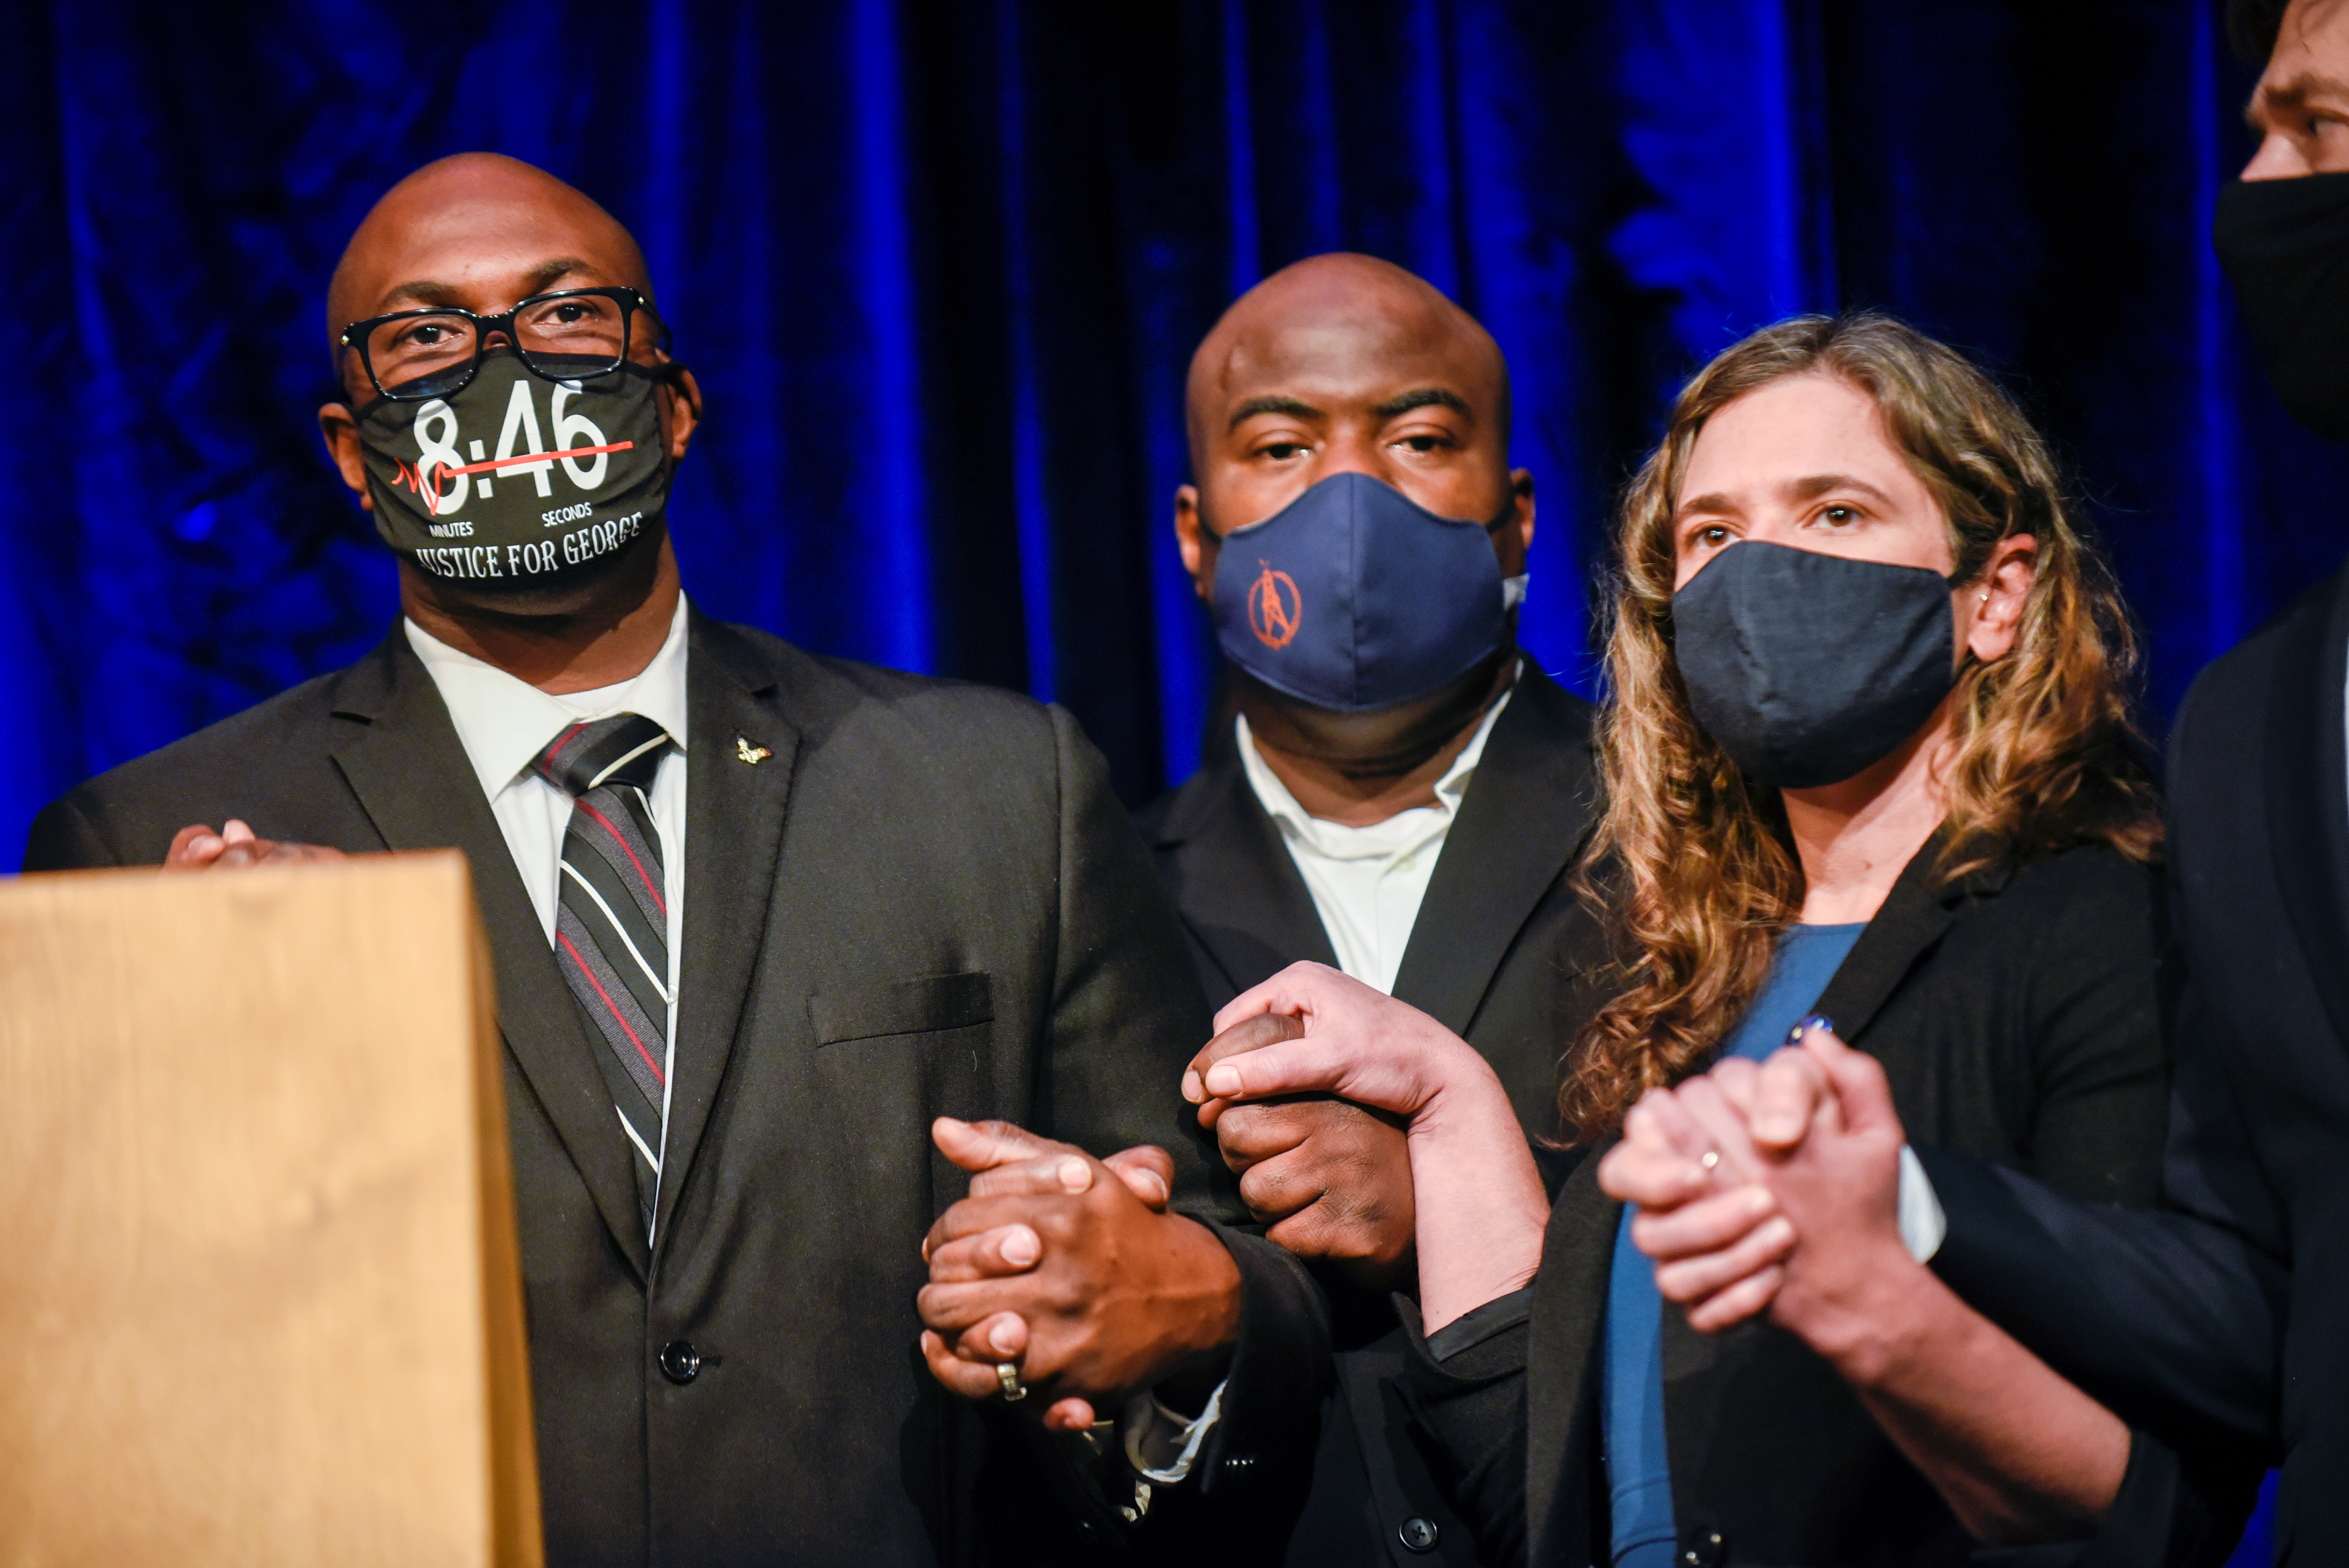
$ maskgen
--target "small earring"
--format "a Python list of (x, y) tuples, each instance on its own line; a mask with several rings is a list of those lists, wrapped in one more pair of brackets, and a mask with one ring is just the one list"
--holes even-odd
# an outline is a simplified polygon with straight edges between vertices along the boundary
[(1981, 602), (1986, 603), (1990, 595), (1989, 591), (1984, 590), (1977, 596)]

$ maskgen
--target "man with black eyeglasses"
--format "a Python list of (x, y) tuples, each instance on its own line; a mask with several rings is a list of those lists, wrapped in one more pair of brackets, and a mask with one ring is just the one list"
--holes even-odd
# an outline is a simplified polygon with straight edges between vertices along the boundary
[(398, 559), (402, 618), (373, 655), (76, 789), (36, 819), (26, 870), (154, 863), (191, 871), (450, 846), (468, 853), (497, 973), (548, 1561), (558, 1563), (1051, 1562), (1092, 1552), (1086, 1525), (1046, 1500), (1040, 1426), (1001, 1400), (973, 1406), (936, 1387), (916, 1349), (922, 1235), (965, 1183), (930, 1148), (933, 1118), (1005, 1118), (1098, 1150), (1163, 1142), (1083, 1169), (1112, 1173), (1127, 1289), (1193, 1310), (1154, 1313), (1124, 1337), (1145, 1372), (1194, 1366), (1230, 1341), (1241, 1288), (1301, 1289), (1292, 1259), (1177, 1212), (1239, 1213), (1227, 1184), (1219, 1192), (1175, 1085), (1209, 1022), (1176, 919), (1092, 749), (1066, 714), (1016, 696), (831, 661), (699, 614), (684, 598), (667, 534), (667, 490), (702, 415), (696, 378), (674, 358), (633, 239), (585, 196), (526, 164), (479, 153), (433, 163), (396, 186), (361, 224), (331, 283), (328, 325), (346, 401), (318, 412), (329, 452)]

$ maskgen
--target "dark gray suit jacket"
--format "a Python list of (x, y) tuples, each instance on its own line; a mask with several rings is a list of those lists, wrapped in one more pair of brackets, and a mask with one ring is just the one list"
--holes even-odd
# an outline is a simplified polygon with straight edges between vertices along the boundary
[[(1594, 1002), (1591, 974), (1603, 955), (1599, 930), (1569, 882), (1596, 819), (1599, 791), (1588, 705), (1528, 663), (1489, 738), (1428, 886), (1392, 991), (1465, 1038), (1492, 1062), (1532, 1135), (1555, 1132), (1558, 1060)], [(1239, 1445), (1253, 1450), (1316, 1449), (1309, 1493), (1285, 1544), (1288, 1563), (1417, 1565), (1478, 1562), (1474, 1540), (1431, 1475), (1392, 1382), (1403, 1351), (1391, 1304), (1325, 1274), (1337, 1343), (1334, 1396), (1314, 1406), (1249, 1398), (1247, 1377), (1232, 1377), (1226, 1420)], [(1208, 1000), (1217, 1007), (1297, 960), (1337, 963), (1306, 885), (1234, 754), (1215, 761), (1142, 816), (1143, 833), (1176, 900)], [(1279, 1331), (1267, 1317), (1243, 1327), (1243, 1347), (1253, 1352)], [(1567, 1166), (1542, 1150), (1554, 1185)], [(1276, 1362), (1259, 1353), (1243, 1358), (1249, 1367)], [(1278, 1562), (1281, 1542), (1256, 1543)], [(1278, 1430), (1253, 1425), (1277, 1416)]]
[[(1180, 1068), (1206, 1037), (1206, 1017), (1174, 916), (1092, 749), (1066, 714), (1012, 695), (831, 661), (694, 614), (690, 623), (688, 858), (669, 1171), (649, 1252), (636, 1209), (627, 1151), (582, 1021), (434, 684), (398, 629), (368, 657), (81, 786), (36, 820), (26, 870), (159, 862), (178, 827), (242, 816), (262, 835), (359, 851), (455, 847), (469, 854), (497, 971), (549, 1562), (698, 1564), (1042, 1561), (1089, 1549), (1085, 1525), (1044, 1500), (1019, 1428), (939, 1391), (916, 1352), (920, 1237), (967, 1181), (927, 1141), (933, 1116), (1003, 1117), (1101, 1150), (1152, 1140), (1174, 1151), (1178, 1204), (1228, 1203), (1175, 1090)], [(1233, 1238), (1257, 1300), (1310, 1288), (1278, 1248)], [(699, 1376), (680, 1386), (658, 1369), (671, 1341), (698, 1349)], [(772, 755), (745, 764), (737, 738)]]

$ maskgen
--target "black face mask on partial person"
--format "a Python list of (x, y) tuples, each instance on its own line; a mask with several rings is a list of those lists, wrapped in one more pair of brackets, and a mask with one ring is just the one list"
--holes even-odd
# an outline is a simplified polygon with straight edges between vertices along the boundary
[(2253, 345), (2282, 404), (2294, 418), (2331, 442), (2349, 441), (2349, 173), (2322, 173), (2295, 178), (2230, 182), (2218, 193), (2212, 239)]
[(414, 401), (379, 397), (358, 413), (357, 425), (377, 530), (388, 544), (428, 573), (478, 591), (520, 593), (558, 588), (612, 569), (625, 554), (656, 542), (662, 532), (669, 475), (656, 397), (667, 370), (629, 362), (589, 379), (555, 380), (533, 372), (509, 348), (485, 354), (472, 380), (450, 397)]
[(1742, 769), (1765, 787), (1802, 789), (1842, 782), (1894, 752), (1921, 727), (1955, 684), (1955, 619), (1949, 582), (1936, 571), (1836, 556), (1747, 540), (1727, 547), (1672, 596), (1675, 655), (1697, 722)]

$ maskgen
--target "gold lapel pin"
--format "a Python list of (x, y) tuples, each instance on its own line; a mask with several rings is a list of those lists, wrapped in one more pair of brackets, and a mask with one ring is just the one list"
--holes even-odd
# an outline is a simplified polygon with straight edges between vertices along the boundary
[(753, 746), (748, 738), (737, 735), (737, 758), (744, 764), (754, 765), (771, 756), (771, 748), (761, 746)]

